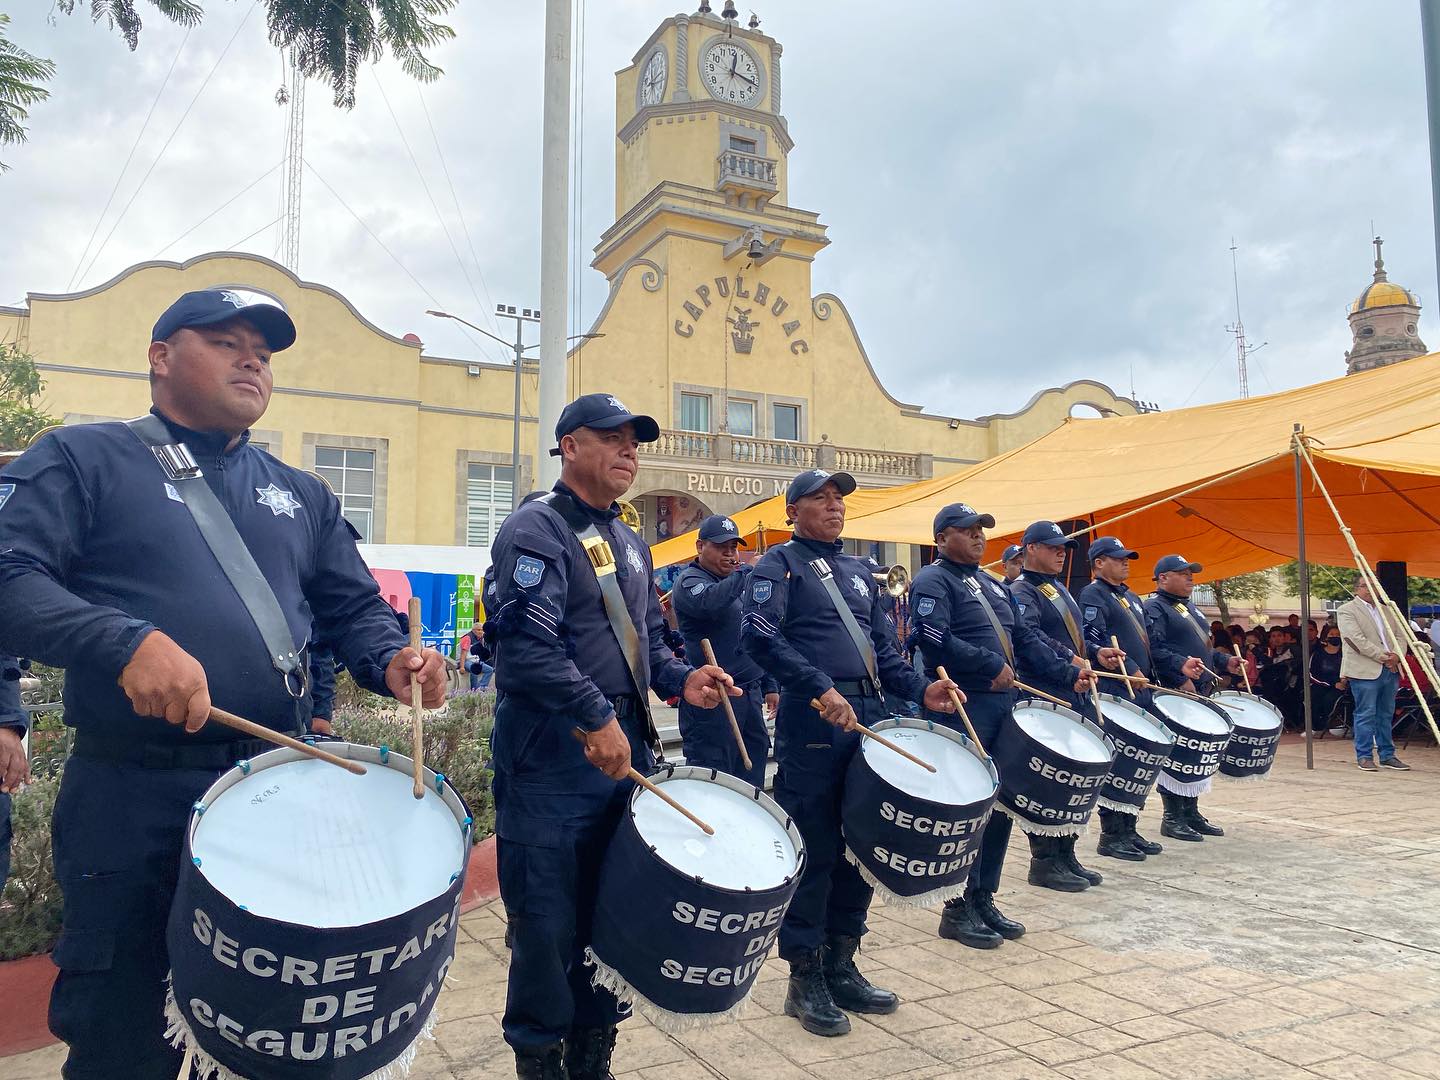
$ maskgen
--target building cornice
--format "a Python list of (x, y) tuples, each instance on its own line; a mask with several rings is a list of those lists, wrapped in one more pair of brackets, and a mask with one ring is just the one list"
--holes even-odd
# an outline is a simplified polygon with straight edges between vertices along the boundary
[(795, 145), (783, 115), (725, 103), (710, 98), (706, 97), (680, 102), (672, 101), (642, 108), (617, 131), (617, 139), (622, 143), (628, 143), (652, 120), (692, 117), (702, 120), (707, 113), (716, 112), (722, 119), (733, 117), (752, 123), (763, 124), (773, 130), (782, 151), (788, 155)]

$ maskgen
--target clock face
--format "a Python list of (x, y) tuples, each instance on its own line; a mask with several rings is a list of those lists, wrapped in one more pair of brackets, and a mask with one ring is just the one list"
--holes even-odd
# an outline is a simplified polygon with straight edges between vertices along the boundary
[(730, 41), (722, 40), (710, 46), (701, 60), (701, 79), (712, 96), (721, 101), (748, 106), (754, 106), (760, 97), (761, 77), (757, 62), (748, 50)]
[(657, 49), (650, 57), (645, 66), (641, 75), (639, 90), (640, 106), (650, 106), (659, 104), (664, 96), (666, 84), (667, 69), (666, 52), (662, 49)]

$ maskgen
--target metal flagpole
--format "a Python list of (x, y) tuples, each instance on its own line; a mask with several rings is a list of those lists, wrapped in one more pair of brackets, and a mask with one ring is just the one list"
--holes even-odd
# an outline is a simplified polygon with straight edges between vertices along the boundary
[(549, 456), (554, 430), (566, 400), (566, 306), (568, 287), (569, 131), (572, 0), (546, 0), (542, 158), (541, 259), (541, 343), (536, 460), (536, 488), (548, 491), (559, 478), (559, 460)]
[(1307, 770), (1314, 770), (1312, 700), (1310, 670), (1310, 648), (1308, 636), (1308, 626), (1310, 618), (1310, 577), (1307, 563), (1305, 513), (1304, 509), (1302, 448), (1303, 425), (1295, 423), (1292, 435), (1295, 473), (1298, 573), (1301, 611), (1300, 642), (1300, 678), (1303, 688), (1303, 712)]
[(1423, 42), (1432, 187), (1432, 210), (1438, 273), (1440, 273), (1440, 0), (1421, 0), (1422, 38)]

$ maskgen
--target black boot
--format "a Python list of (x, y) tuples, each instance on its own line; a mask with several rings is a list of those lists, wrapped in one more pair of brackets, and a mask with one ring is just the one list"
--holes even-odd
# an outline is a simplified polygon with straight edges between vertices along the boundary
[(1188, 824), (1184, 797), (1162, 790), (1161, 795), (1164, 808), (1161, 827), (1161, 834), (1172, 839), (1190, 842), (1200, 842), (1205, 838)]
[(886, 1015), (896, 1012), (900, 999), (895, 993), (875, 987), (859, 971), (853, 959), (859, 944), (858, 937), (838, 936), (828, 940), (824, 948), (823, 971), (833, 999), (839, 1008), (851, 1012)]
[(1160, 843), (1149, 840), (1137, 833), (1138, 815), (1124, 815), (1125, 827), (1125, 838), (1131, 846), (1147, 856), (1159, 855), (1164, 849)]
[(940, 937), (956, 941), (974, 949), (991, 949), (999, 947), (1003, 940), (1000, 934), (990, 927), (977, 916), (967, 899), (961, 898), (945, 902), (938, 931)]
[(848, 1034), (851, 1029), (849, 1018), (837, 1007), (826, 980), (819, 949), (801, 954), (790, 961), (790, 972), (787, 995), (784, 1004), (784, 1014), (798, 1019), (806, 1031), (823, 1036), (836, 1036)]
[(616, 1043), (617, 1031), (616, 1027), (572, 1029), (565, 1048), (565, 1064), (570, 1080), (614, 1080), (610, 1067), (612, 1054)]
[(1027, 879), (1030, 885), (1065, 892), (1081, 892), (1089, 887), (1089, 881), (1070, 871), (1063, 861), (1058, 838), (1031, 834), (1028, 838), (1031, 850), (1031, 859)]
[(993, 892), (977, 889), (967, 892), (965, 900), (978, 920), (1003, 938), (1011, 940), (1017, 939), (1025, 934), (1025, 926), (1017, 921), (1006, 917), (995, 905)]
[(566, 1069), (562, 1044), (556, 1043), (542, 1049), (524, 1052), (516, 1051), (516, 1074), (519, 1080), (568, 1080), (569, 1074)]
[(1104, 879), (1101, 873), (1089, 869), (1080, 864), (1075, 853), (1075, 848), (1077, 839), (1074, 835), (1060, 838), (1059, 845), (1061, 858), (1066, 869), (1085, 880), (1092, 886), (1101, 885)]
[(1097, 853), (1102, 856), (1137, 862), (1145, 860), (1145, 853), (1130, 842), (1128, 834), (1128, 822), (1134, 819), (1121, 813), (1102, 808), (1099, 810), (1102, 834), (1097, 846)]
[(1198, 797), (1187, 797), (1185, 801), (1185, 818), (1190, 827), (1196, 832), (1206, 836), (1225, 836), (1224, 829), (1207, 820), (1200, 812), (1198, 806)]

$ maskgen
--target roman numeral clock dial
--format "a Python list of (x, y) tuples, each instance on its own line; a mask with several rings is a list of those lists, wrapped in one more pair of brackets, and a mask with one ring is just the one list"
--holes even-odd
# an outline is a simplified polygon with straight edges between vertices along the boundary
[(662, 101), (665, 91), (667, 70), (666, 55), (663, 49), (657, 49), (649, 58), (643, 70), (640, 83), (640, 103), (642, 107), (657, 105)]
[(759, 102), (761, 81), (759, 66), (755, 58), (746, 48), (729, 41), (720, 41), (710, 46), (701, 60), (702, 81), (713, 98), (724, 102), (753, 107)]

